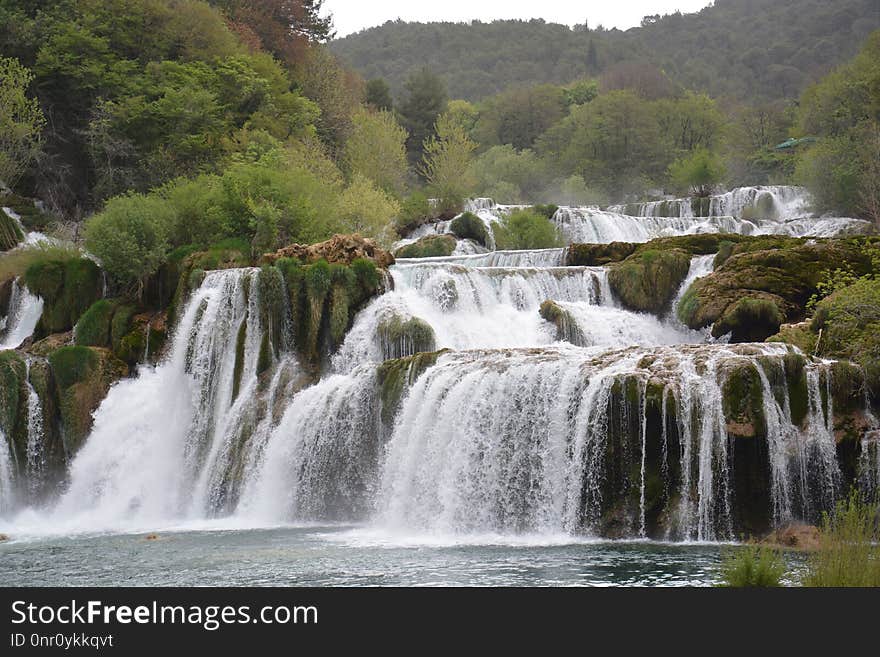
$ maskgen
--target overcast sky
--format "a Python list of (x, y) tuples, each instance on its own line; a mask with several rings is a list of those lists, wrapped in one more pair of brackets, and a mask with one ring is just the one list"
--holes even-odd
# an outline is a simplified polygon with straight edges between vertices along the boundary
[(542, 18), (547, 21), (573, 25), (588, 21), (592, 29), (600, 24), (607, 28), (615, 27), (622, 29), (637, 26), (644, 15), (697, 11), (711, 3), (707, 0), (611, 0), (578, 2), (574, 0), (471, 0), (344, 0), (324, 0), (324, 13), (331, 12), (334, 16), (334, 26), (339, 37), (398, 18), (407, 21), (467, 21), (478, 19), (487, 22), (496, 19), (519, 19)]

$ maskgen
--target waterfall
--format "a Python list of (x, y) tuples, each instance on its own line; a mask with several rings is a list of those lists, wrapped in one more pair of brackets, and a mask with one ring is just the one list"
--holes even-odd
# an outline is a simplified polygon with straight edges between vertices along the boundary
[[(646, 488), (649, 477), (662, 476), (664, 487), (674, 492), (667, 502), (666, 533), (671, 537), (710, 540), (732, 538), (733, 459), (722, 407), (722, 389), (728, 368), (750, 357), (746, 349), (694, 347), (691, 352), (665, 348), (651, 352), (627, 350), (591, 358), (578, 349), (512, 353), (474, 352), (445, 355), (413, 385), (398, 416), (383, 467), (378, 500), (380, 522), (393, 529), (419, 529), (435, 533), (486, 532), (597, 532), (613, 513), (631, 536), (646, 534)], [(675, 409), (675, 427), (669, 427), (664, 412), (662, 429), (647, 422), (647, 384), (663, 375), (663, 410), (671, 403)], [(780, 357), (785, 351), (769, 346), (762, 351), (769, 358)], [(648, 451), (663, 450), (663, 468)], [(671, 461), (677, 463), (675, 478), (669, 474)], [(676, 434), (675, 449), (667, 437)]]
[(211, 516), (229, 510), (235, 503), (231, 482), (242, 460), (238, 455), (265, 407), (257, 367), (262, 331), (259, 269), (235, 269), (209, 272), (184, 308), (168, 358), (156, 367), (143, 366), (137, 378), (118, 382), (95, 413), (93, 432), (70, 466), (70, 484), (53, 513), (58, 522), (96, 527), (138, 526), (152, 522)]
[(0, 517), (14, 509), (16, 505), (14, 476), (15, 468), (7, 437), (0, 426)]
[(29, 357), (26, 361), (27, 367), (26, 385), (27, 391), (27, 432), (26, 455), (26, 474), (29, 491), (32, 499), (36, 498), (42, 485), (46, 466), (44, 450), (44, 421), (42, 404), (39, 397), (30, 380), (31, 361)]
[(13, 282), (6, 316), (0, 322), (0, 350), (17, 348), (32, 334), (42, 314), (43, 308), (43, 299), (30, 293), (28, 289), (16, 278)]

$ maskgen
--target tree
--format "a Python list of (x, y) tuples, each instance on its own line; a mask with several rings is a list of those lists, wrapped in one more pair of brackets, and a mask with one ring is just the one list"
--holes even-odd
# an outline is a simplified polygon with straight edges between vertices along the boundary
[(151, 195), (132, 194), (112, 199), (101, 212), (90, 218), (86, 225), (86, 245), (90, 252), (99, 258), (106, 271), (116, 283), (125, 286), (135, 286), (139, 297), (142, 292), (146, 279), (155, 272), (164, 261), (168, 245), (167, 238), (170, 226), (173, 222), (173, 208), (164, 199)]
[(33, 78), (33, 74), (19, 63), (17, 59), (0, 57), (0, 181), (11, 187), (15, 185), (21, 176), (40, 154), (42, 141), (41, 134), (45, 121), (37, 100), (27, 97), (26, 91)]
[(389, 85), (384, 79), (377, 78), (367, 81), (365, 89), (365, 103), (377, 110), (391, 111), (394, 107)]
[(381, 243), (389, 247), (394, 238), (392, 220), (400, 213), (400, 206), (396, 200), (377, 187), (366, 177), (358, 173), (354, 177), (350, 185), (340, 196), (338, 211), (343, 230), (347, 232), (354, 232), (377, 239)]
[(476, 145), (467, 135), (462, 127), (450, 118), (446, 113), (438, 119), (436, 126), (436, 136), (432, 136), (427, 139), (424, 146), (424, 155), (420, 171), (440, 200), (442, 205), (459, 204), (473, 189), (475, 183), (468, 171)]
[(673, 96), (676, 90), (676, 86), (664, 72), (651, 63), (627, 61), (616, 64), (605, 71), (601, 78), (600, 84), (603, 92), (618, 90), (629, 90), (633, 91), (642, 98), (648, 100), (654, 100)]
[(246, 41), (256, 39), (259, 45), (290, 66), (296, 66), (302, 63), (310, 44), (326, 42), (334, 36), (332, 28), (332, 16), (321, 16), (323, 0), (214, 0), (213, 4), (219, 6), (230, 18), (233, 30), (243, 37)]
[(674, 162), (669, 168), (669, 176), (673, 185), (680, 189), (690, 188), (695, 195), (702, 197), (708, 196), (711, 192), (713, 187), (723, 179), (725, 171), (720, 158), (715, 154), (704, 148), (700, 148)]
[(403, 192), (408, 170), (405, 145), (407, 134), (390, 112), (361, 109), (354, 113), (352, 132), (344, 146), (343, 157), (345, 167), (351, 176), (364, 176), (385, 191), (394, 194), (399, 194)]
[(535, 87), (514, 89), (495, 96), (486, 101), (477, 124), (476, 133), (480, 142), (486, 145), (500, 145), (509, 144), (518, 149), (531, 148), (542, 134), (565, 115), (567, 104), (566, 95), (561, 87), (550, 85), (543, 85)]
[(402, 124), (408, 134), (407, 149), (411, 162), (418, 162), (422, 154), (422, 147), (434, 133), (434, 127), (440, 114), (445, 111), (447, 102), (446, 88), (443, 80), (427, 68), (422, 68), (410, 74), (404, 86), (407, 94), (398, 109)]

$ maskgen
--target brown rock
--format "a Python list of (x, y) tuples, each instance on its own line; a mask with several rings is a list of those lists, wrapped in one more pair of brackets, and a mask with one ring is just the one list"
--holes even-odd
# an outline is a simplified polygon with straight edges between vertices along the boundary
[(358, 234), (346, 235), (337, 234), (328, 240), (316, 244), (308, 245), (294, 244), (286, 246), (273, 253), (263, 254), (263, 262), (271, 263), (281, 258), (295, 258), (309, 264), (324, 258), (329, 263), (349, 264), (357, 258), (363, 258), (371, 260), (379, 267), (384, 269), (395, 263), (393, 255), (379, 246), (374, 240), (362, 237)]
[(763, 539), (761, 543), (767, 545), (790, 549), (803, 550), (817, 550), (820, 546), (820, 534), (819, 530), (816, 526), (799, 523), (792, 523), (777, 529)]

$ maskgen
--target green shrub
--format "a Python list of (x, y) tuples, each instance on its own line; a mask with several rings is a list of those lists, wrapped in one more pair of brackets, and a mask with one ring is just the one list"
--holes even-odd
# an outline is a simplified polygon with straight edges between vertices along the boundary
[(471, 239), (477, 242), (483, 246), (488, 246), (488, 234), (484, 222), (477, 216), (470, 212), (464, 212), (453, 220), (450, 225), (451, 232), (462, 239)]
[(558, 206), (553, 204), (538, 204), (533, 206), (532, 205), (532, 210), (541, 215), (545, 217), (550, 221), (558, 210)]
[(786, 564), (780, 552), (766, 548), (755, 546), (746, 546), (732, 550), (724, 555), (721, 567), (722, 586), (733, 587), (778, 587), (782, 585), (782, 579), (786, 570)]
[(431, 235), (420, 239), (414, 243), (402, 247), (395, 252), (395, 256), (399, 258), (418, 258), (448, 256), (451, 255), (455, 248), (457, 243), (456, 239), (450, 235)]
[(408, 196), (403, 202), (395, 222), (395, 228), (400, 236), (403, 237), (414, 229), (423, 224), (428, 222), (433, 217), (434, 213), (427, 195), (421, 192), (415, 192)]
[(838, 503), (833, 513), (824, 515), (820, 535), (820, 547), (810, 560), (803, 582), (805, 586), (826, 587), (880, 587), (880, 548), (877, 544), (878, 537), (878, 507), (864, 502), (857, 493), (853, 491), (847, 499)]
[(559, 246), (563, 243), (553, 223), (544, 216), (530, 209), (512, 211), (499, 222), (493, 225), (493, 229), (497, 248), (513, 250), (550, 248)]

